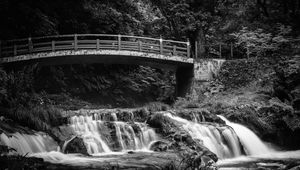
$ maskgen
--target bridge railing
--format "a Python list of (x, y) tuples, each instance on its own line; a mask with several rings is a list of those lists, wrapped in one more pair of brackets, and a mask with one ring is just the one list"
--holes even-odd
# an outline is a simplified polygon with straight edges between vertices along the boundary
[(65, 50), (115, 50), (119, 51), (123, 50), (157, 54), (165, 55), (186, 57), (190, 57), (190, 42), (185, 42), (160, 39), (144, 37), (134, 36), (120, 35), (98, 34), (74, 34), (72, 35), (64, 35), (50, 36), (20, 39), (4, 41), (0, 41), (0, 57), (11, 57), (19, 55), (34, 53), (45, 52), (53, 52)]
[[(249, 47), (248, 49), (236, 44), (233, 40), (232, 42), (225, 42), (227, 43), (222, 42), (207, 44), (200, 44), (197, 42), (195, 42), (195, 48), (196, 46), (194, 53), (195, 54), (194, 58), (220, 58), (229, 60), (232, 59), (238, 59), (256, 57), (256, 54), (250, 54), (249, 51)], [(281, 46), (277, 46), (278, 49), (277, 49), (273, 47), (268, 47), (257, 46), (255, 47), (263, 49), (267, 51), (277, 50), (277, 54), (278, 53), (285, 55), (293, 55), (300, 54), (300, 38), (286, 38), (286, 40)], [(200, 54), (197, 49), (200, 48), (204, 48), (205, 52), (201, 54)]]

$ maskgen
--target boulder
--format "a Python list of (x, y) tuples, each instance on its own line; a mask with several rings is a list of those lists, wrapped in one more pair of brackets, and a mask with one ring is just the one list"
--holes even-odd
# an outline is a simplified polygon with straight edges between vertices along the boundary
[[(205, 155), (215, 162), (218, 160), (218, 157), (212, 152), (204, 146), (203, 147), (202, 142), (197, 141), (192, 138), (189, 133), (182, 129), (182, 125), (164, 114), (170, 114), (167, 112), (156, 112), (148, 119), (147, 123), (158, 131), (164, 136), (167, 136), (166, 140), (171, 141), (168, 145), (168, 149), (176, 152), (184, 158), (186, 157), (181, 155), (200, 155), (200, 157)], [(161, 146), (165, 146), (165, 144), (159, 143), (156, 145)]]
[(169, 144), (167, 142), (161, 141), (157, 141), (153, 143), (152, 143), (150, 147), (150, 150), (158, 152), (167, 151), (168, 149)]
[(150, 114), (150, 112), (145, 108), (140, 108), (142, 109), (137, 109), (133, 111), (134, 117), (134, 121), (139, 122), (145, 122), (148, 117)]
[(77, 137), (75, 137), (68, 142), (66, 147), (64, 151), (66, 153), (79, 153), (85, 155), (89, 155), (87, 151), (87, 149), (83, 140), (81, 137), (75, 136)]
[(178, 109), (173, 111), (179, 116), (185, 119), (196, 122), (210, 122), (224, 124), (226, 123), (215, 114), (210, 112), (209, 110), (201, 108), (196, 108), (192, 109)]
[(291, 170), (300, 170), (300, 165), (299, 165), (297, 166), (296, 166), (292, 168), (288, 169)]
[(117, 114), (118, 120), (121, 121), (128, 122), (133, 121), (134, 117), (134, 115), (132, 111), (128, 110), (119, 110), (119, 112)]

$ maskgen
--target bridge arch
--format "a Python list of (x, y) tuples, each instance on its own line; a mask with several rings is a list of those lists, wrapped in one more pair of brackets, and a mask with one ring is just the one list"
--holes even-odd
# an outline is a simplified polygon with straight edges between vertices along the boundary
[(185, 96), (188, 92), (192, 82), (193, 77), (194, 59), (190, 57), (190, 43), (186, 42), (160, 39), (145, 37), (121, 35), (97, 34), (75, 34), (73, 35), (63, 35), (40, 37), (2, 41), (0, 45), (0, 64), (7, 65), (23, 65), (29, 63), (35, 63), (37, 62), (42, 65), (54, 65), (69, 64), (92, 63), (117, 64), (143, 65), (163, 69), (170, 69), (176, 71), (177, 96)]

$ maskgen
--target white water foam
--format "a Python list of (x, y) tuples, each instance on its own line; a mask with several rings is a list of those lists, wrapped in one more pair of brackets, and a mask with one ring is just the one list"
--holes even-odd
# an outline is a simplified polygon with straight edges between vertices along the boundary
[(219, 115), (220, 118), (225, 121), (225, 122), (228, 126), (232, 127), (240, 140), (241, 144), (242, 144), (247, 155), (259, 155), (264, 154), (273, 153), (273, 150), (266, 145), (255, 133), (246, 127), (240, 124), (235, 123), (231, 122), (228, 120), (223, 116)]
[[(87, 148), (88, 154), (111, 153), (116, 151), (122, 152), (126, 152), (132, 150), (139, 150), (148, 151), (150, 144), (154, 141), (159, 140), (154, 130), (150, 128), (144, 123), (134, 122), (135, 128), (137, 128), (136, 132), (133, 128), (133, 125), (126, 122), (118, 121), (116, 114), (112, 114), (113, 118), (113, 121), (109, 122), (114, 125), (116, 138), (117, 141), (112, 141), (119, 143), (121, 149), (112, 148), (109, 144), (109, 140), (104, 137), (110, 132), (107, 132), (107, 128), (105, 127), (107, 122), (102, 120), (101, 116), (95, 114), (92, 116), (75, 116), (71, 118), (70, 125), (71, 127), (77, 135), (82, 137)], [(63, 145), (67, 146), (66, 145), (70, 140)]]
[(182, 124), (183, 129), (187, 131), (194, 139), (197, 139), (203, 142), (203, 145), (213, 152), (220, 158), (230, 158), (240, 156), (242, 153), (238, 138), (237, 137), (235, 133), (231, 128), (227, 127), (218, 127), (213, 125), (207, 124), (202, 124), (190, 121), (187, 120), (177, 116), (175, 116), (169, 113), (166, 113), (165, 116), (167, 116), (181, 124)]
[(44, 133), (38, 132), (34, 134), (31, 135), (27, 134), (21, 134), (17, 132), (18, 133), (13, 133), (8, 135), (4, 133), (0, 134), (0, 144), (3, 145), (7, 146), (14, 149), (20, 154), (24, 155), (30, 153), (47, 152), (55, 150), (58, 150), (58, 146), (56, 142), (49, 136)]

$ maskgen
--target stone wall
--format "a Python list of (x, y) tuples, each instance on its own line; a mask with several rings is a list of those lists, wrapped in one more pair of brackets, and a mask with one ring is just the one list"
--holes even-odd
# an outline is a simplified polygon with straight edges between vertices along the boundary
[(194, 64), (194, 77), (195, 81), (210, 81), (214, 79), (214, 77), (216, 77), (221, 67), (225, 61), (224, 59), (200, 59), (202, 60), (195, 61)]
[(192, 100), (199, 100), (201, 97), (202, 94), (204, 96), (205, 89), (209, 86), (209, 82), (215, 79), (218, 74), (222, 66), (225, 61), (224, 59), (202, 59), (194, 62), (194, 76), (193, 83), (191, 87), (191, 92), (189, 96)]

